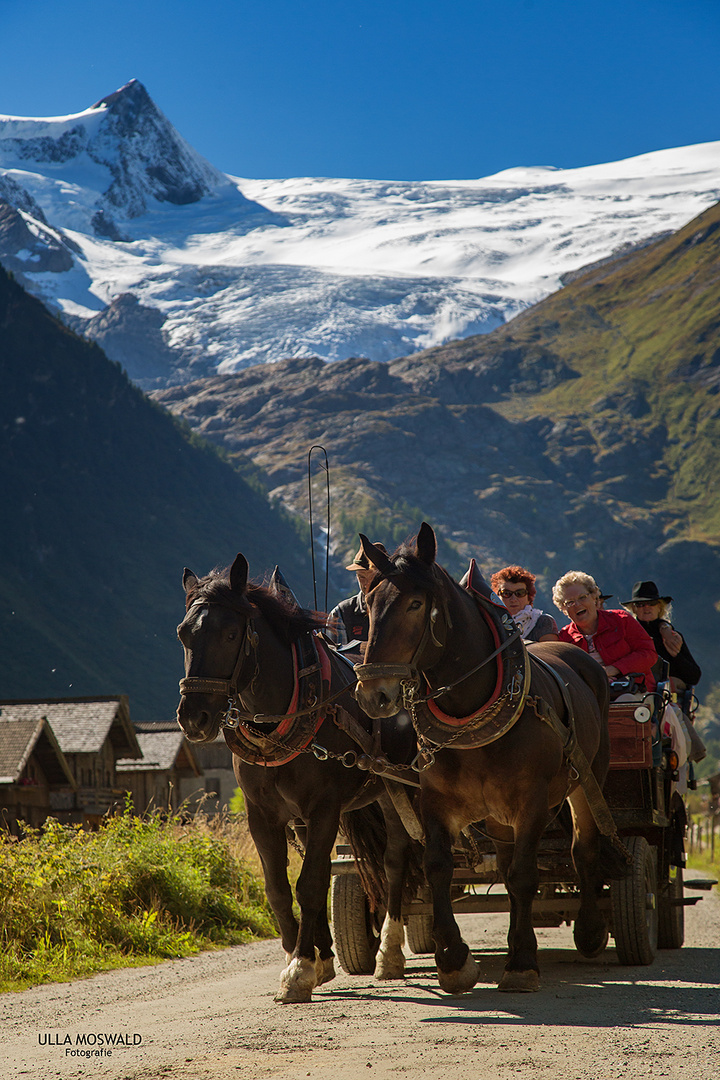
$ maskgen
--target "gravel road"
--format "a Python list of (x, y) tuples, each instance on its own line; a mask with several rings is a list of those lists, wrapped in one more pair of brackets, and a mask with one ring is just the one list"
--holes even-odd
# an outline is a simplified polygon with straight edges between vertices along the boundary
[[(313, 1004), (280, 1006), (272, 1002), (284, 956), (278, 941), (257, 943), (154, 966), (113, 972), (66, 984), (57, 984), (0, 996), (1, 1080), (99, 1077), (105, 1080), (292, 1080), (354, 1080), (367, 1075), (377, 1080), (546, 1078), (550, 1080), (608, 1080), (668, 1077), (677, 1080), (711, 1080), (720, 1069), (720, 896), (704, 893), (702, 902), (686, 910), (686, 945), (682, 950), (661, 952), (651, 967), (620, 967), (612, 947), (599, 960), (585, 961), (574, 951), (570, 929), (539, 929), (542, 990), (535, 994), (500, 994), (495, 987), (503, 966), (507, 915), (464, 915), (459, 922), (482, 968), (481, 982), (467, 996), (449, 997), (439, 992), (431, 957), (410, 957), (404, 982), (376, 983), (372, 978), (342, 974), (315, 993)], [(110, 1056), (77, 1057), (78, 1050), (98, 1051), (97, 1033), (122, 1034), (127, 1045), (115, 1046)]]

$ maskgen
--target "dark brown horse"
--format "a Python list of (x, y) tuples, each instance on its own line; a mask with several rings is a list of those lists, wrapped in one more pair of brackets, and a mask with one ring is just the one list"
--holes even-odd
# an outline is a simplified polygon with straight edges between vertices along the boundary
[[(371, 631), (364, 664), (358, 667), (358, 700), (371, 717), (390, 717), (404, 704), (410, 711), (431, 764), (421, 774), (421, 814), (425, 829), (425, 870), (433, 901), (433, 926), (439, 982), (443, 989), (454, 994), (469, 990), (479, 978), (478, 967), (461, 937), (451, 905), (452, 849), (462, 829), (478, 821), (495, 842), (498, 865), (510, 896), (509, 952), (500, 990), (530, 991), (539, 988), (538, 950), (530, 910), (540, 882), (536, 856), (541, 835), (566, 796), (571, 807), (573, 831), (572, 852), (582, 896), (574, 931), (576, 946), (586, 956), (598, 955), (608, 940), (607, 926), (596, 895), (609, 866), (618, 877), (622, 860), (599, 830), (588, 798), (565, 754), (562, 738), (540, 714), (554, 711), (558, 726), (572, 706), (577, 741), (601, 789), (607, 771), (609, 756), (607, 680), (602, 668), (578, 647), (554, 642), (536, 645), (526, 652), (505, 612), (487, 593), (486, 609), (498, 609), (487, 618), (477, 598), (436, 564), (436, 540), (432, 528), (423, 522), (414, 547), (404, 546), (390, 559), (361, 536), (364, 551), (378, 571), (366, 586)], [(567, 688), (565, 692), (539, 657), (556, 672)], [(507, 659), (514, 648), (514, 667)]]
[[(403, 887), (411, 854), (411, 842), (382, 779), (355, 766), (370, 738), (394, 763), (410, 762), (416, 753), (412, 725), (383, 722), (381, 729), (360, 710), (351, 694), (356, 680), (351, 666), (317, 637), (326, 617), (305, 611), (265, 587), (248, 583), (248, 563), (240, 553), (229, 572), (214, 572), (199, 580), (190, 570), (185, 570), (186, 616), (177, 631), (185, 651), (185, 670), (177, 718), (190, 741), (211, 742), (223, 725), (225, 739), (233, 753), (234, 771), (245, 798), (249, 828), (262, 862), (267, 896), (279, 924), (287, 959), (276, 1000), (283, 1003), (309, 1001), (315, 986), (334, 978), (332, 942), (326, 908), (331, 869), (331, 855), (341, 820), (351, 845), (358, 845), (371, 880), (373, 855), (379, 845), (381, 866), (375, 867), (374, 881), (387, 883), (387, 913), (374, 969), (376, 978), (401, 978), (404, 967), (401, 908)], [(305, 854), (296, 889), (300, 920), (293, 913), (292, 891), (287, 874), (287, 828), (290, 824), (304, 841)]]

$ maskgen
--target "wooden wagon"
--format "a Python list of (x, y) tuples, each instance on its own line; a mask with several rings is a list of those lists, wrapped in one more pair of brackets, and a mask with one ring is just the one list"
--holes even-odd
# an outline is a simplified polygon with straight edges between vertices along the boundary
[[(619, 834), (633, 860), (627, 877), (605, 883), (600, 902), (606, 913), (620, 965), (647, 965), (653, 962), (657, 949), (678, 949), (684, 944), (684, 907), (697, 903), (701, 896), (686, 897), (685, 890), (710, 889), (714, 881), (684, 880), (686, 816), (684, 801), (679, 789), (678, 759), (668, 739), (661, 734), (660, 716), (671, 695), (667, 684), (660, 684), (653, 694), (611, 704), (609, 721), (611, 752), (610, 769), (603, 793)], [(331, 912), (337, 956), (343, 969), (350, 974), (372, 973), (385, 911), (370, 911), (350, 849), (339, 844), (332, 868)], [(453, 906), (457, 914), (475, 912), (509, 912), (509, 901), (497, 869), (494, 846), (479, 824), (467, 830), (454, 854)], [(561, 827), (559, 815), (544, 832), (539, 853), (540, 887), (533, 904), (533, 923), (539, 927), (571, 925), (579, 908), (579, 887), (570, 852), (570, 834)], [(415, 954), (434, 953), (430, 892), (425, 888), (405, 909), (407, 945)]]

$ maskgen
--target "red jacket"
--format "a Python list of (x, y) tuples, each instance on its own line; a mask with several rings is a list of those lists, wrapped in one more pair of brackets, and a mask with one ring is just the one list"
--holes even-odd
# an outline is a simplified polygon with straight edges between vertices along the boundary
[[(621, 674), (644, 673), (646, 689), (652, 690), (656, 684), (651, 669), (658, 657), (651, 637), (634, 617), (623, 611), (601, 609), (598, 613), (598, 623), (594, 638), (594, 645), (606, 666), (615, 666)], [(588, 643), (584, 633), (572, 622), (559, 630), (559, 640), (572, 643), (589, 652)]]

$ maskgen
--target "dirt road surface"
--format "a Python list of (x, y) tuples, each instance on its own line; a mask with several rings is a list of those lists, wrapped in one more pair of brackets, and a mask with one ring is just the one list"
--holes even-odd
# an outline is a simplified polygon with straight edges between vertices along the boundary
[[(500, 994), (495, 987), (503, 968), (507, 915), (465, 915), (459, 921), (482, 969), (481, 981), (470, 994), (449, 998), (438, 989), (431, 956), (410, 957), (404, 982), (377, 983), (370, 977), (344, 975), (316, 991), (313, 1004), (282, 1006), (272, 1003), (283, 958), (279, 941), (263, 942), (154, 966), (108, 973), (69, 984), (56, 984), (0, 996), (0, 1075), (3, 1080), (77, 1080), (88, 1077), (109, 1080), (291, 1080), (358, 1080), (361, 1076), (377, 1080), (507, 1080), (518, 1077), (542, 1080), (612, 1080), (668, 1077), (674, 1080), (712, 1080), (720, 1070), (720, 896), (704, 894), (701, 903), (686, 910), (686, 945), (682, 950), (661, 952), (650, 967), (620, 967), (613, 947), (596, 961), (584, 961), (575, 953), (569, 928), (539, 930), (542, 990), (534, 994)], [(97, 1033), (122, 1034), (127, 1045), (115, 1046), (111, 1056), (80, 1057), (67, 1051), (98, 1050)]]

